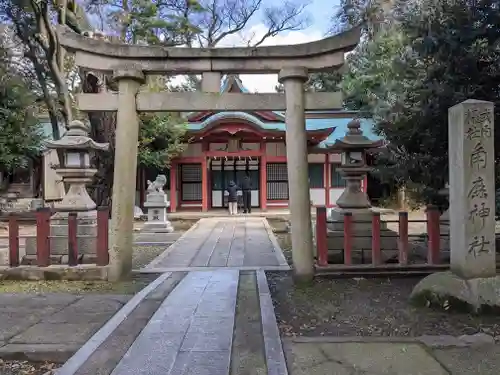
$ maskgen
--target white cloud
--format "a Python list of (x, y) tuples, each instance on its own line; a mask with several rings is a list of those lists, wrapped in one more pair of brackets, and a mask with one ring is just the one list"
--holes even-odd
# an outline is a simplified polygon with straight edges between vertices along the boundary
[[(267, 38), (262, 45), (264, 46), (277, 45), (289, 45), (305, 43), (321, 39), (324, 37), (320, 30), (311, 29), (300, 31), (291, 31), (287, 33), (278, 34), (277, 36)], [(277, 74), (243, 74), (240, 76), (246, 88), (252, 92), (275, 92), (275, 88), (278, 83)], [(220, 45), (222, 47), (245, 46), (248, 40), (257, 41), (264, 35), (267, 30), (266, 26), (262, 24), (258, 24), (239, 35), (232, 35), (225, 39)]]

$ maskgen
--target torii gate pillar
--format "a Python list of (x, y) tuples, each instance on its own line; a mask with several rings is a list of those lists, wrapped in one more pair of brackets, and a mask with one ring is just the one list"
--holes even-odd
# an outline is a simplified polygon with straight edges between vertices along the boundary
[(314, 275), (313, 241), (312, 232), (310, 198), (308, 170), (308, 155), (305, 116), (304, 84), (308, 79), (307, 69), (302, 67), (282, 69), (279, 74), (279, 81), (284, 85), (286, 100), (286, 143), (287, 165), (289, 188), (289, 206), (291, 218), (291, 231), (292, 253), (295, 277), (301, 281), (311, 281)]
[(118, 101), (117, 122), (115, 136), (115, 157), (112, 196), (112, 216), (110, 230), (110, 247), (109, 252), (110, 268), (108, 277), (109, 281), (117, 281), (128, 275), (132, 268), (133, 236), (134, 214), (138, 145), (139, 123), (136, 102), (136, 96), (140, 87), (145, 81), (145, 77), (142, 71), (129, 67), (121, 69), (116, 69), (113, 74), (114, 80), (118, 82)]

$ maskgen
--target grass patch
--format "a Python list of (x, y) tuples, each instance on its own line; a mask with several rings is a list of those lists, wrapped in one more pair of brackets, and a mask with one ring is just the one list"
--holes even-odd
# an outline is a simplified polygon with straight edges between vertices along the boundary
[(256, 276), (254, 272), (249, 273), (241, 272), (239, 278), (237, 300), (235, 316), (235, 325), (231, 355), (231, 375), (263, 375), (268, 374), (263, 346), (262, 328), (259, 304)]
[(138, 269), (144, 267), (165, 251), (167, 248), (167, 246), (155, 246), (148, 245), (144, 246), (135, 246), (133, 254), (133, 269)]
[(273, 230), (274, 233), (288, 233), (288, 220), (284, 218), (276, 217), (272, 217), (274, 218), (267, 218), (267, 220), (269, 224)]
[(151, 282), (151, 279), (140, 278), (114, 283), (103, 281), (65, 281), (61, 280), (55, 281), (0, 281), (0, 293), (10, 293), (14, 294), (19, 293), (29, 293), (33, 294), (54, 293), (87, 294), (125, 294), (132, 295), (138, 292)]
[(183, 232), (189, 230), (197, 221), (198, 223), (198, 219), (170, 219), (170, 221), (175, 231), (178, 232), (178, 231)]
[(291, 237), (287, 227), (288, 221), (283, 218), (267, 218), (268, 222), (271, 227), (276, 238), (278, 242), (289, 265), (293, 264), (292, 263), (292, 250)]
[(292, 250), (291, 237), (289, 233), (276, 233), (275, 236), (281, 248), (286, 260), (289, 265), (292, 265)]

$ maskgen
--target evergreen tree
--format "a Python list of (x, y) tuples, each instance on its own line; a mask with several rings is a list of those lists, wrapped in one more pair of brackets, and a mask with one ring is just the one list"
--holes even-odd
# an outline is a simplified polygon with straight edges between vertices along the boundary
[(17, 168), (22, 168), (28, 166), (29, 160), (39, 155), (43, 135), (36, 117), (34, 116), (35, 102), (34, 98), (29, 89), (22, 78), (8, 62), (9, 61), (6, 57), (6, 51), (2, 49), (0, 53), (3, 57), (0, 64), (0, 171), (6, 173), (10, 172)]
[[(332, 89), (337, 83), (344, 93), (346, 109), (361, 110), (361, 115), (371, 117), (375, 122), (375, 130), (389, 142), (388, 151), (378, 157), (378, 171), (386, 181), (407, 186), (416, 199), (422, 202), (437, 202), (442, 199), (438, 193), (448, 179), (448, 108), (467, 99), (477, 99), (495, 102), (495, 121), (499, 122), (500, 60), (500, 0), (413, 0), (408, 2), (395, 3), (390, 22), (376, 33), (365, 37), (355, 51), (347, 57), (347, 73), (338, 81), (330, 75), (316, 83), (322, 89)], [(498, 141), (495, 153), (499, 154)], [(497, 131), (496, 140), (500, 139)]]

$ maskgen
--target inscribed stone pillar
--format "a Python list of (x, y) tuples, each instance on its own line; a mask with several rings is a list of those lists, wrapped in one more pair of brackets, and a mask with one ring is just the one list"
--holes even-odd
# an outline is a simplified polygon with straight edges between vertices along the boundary
[(467, 100), (449, 109), (449, 162), (450, 206), (449, 210), (450, 222), (450, 233), (451, 269), (453, 273), (465, 279), (490, 277), (496, 275), (495, 246), (495, 195), (494, 124), (493, 103), (484, 101), (472, 100)]
[(109, 278), (111, 282), (127, 276), (132, 268), (133, 234), (134, 212), (138, 146), (139, 121), (136, 109), (136, 95), (141, 85), (145, 80), (144, 73), (132, 67), (125, 67), (114, 71), (114, 78), (118, 83), (118, 107), (115, 144), (115, 155), (112, 200), (112, 210), (110, 252), (110, 269)]
[(298, 278), (306, 280), (312, 279), (314, 272), (313, 247), (308, 168), (308, 159), (307, 138), (305, 121), (304, 84), (308, 78), (307, 69), (298, 67), (296, 68), (286, 68), (280, 71), (279, 80), (284, 85), (286, 98), (286, 147), (289, 190), (289, 205), (291, 220), (292, 255), (295, 273)]

